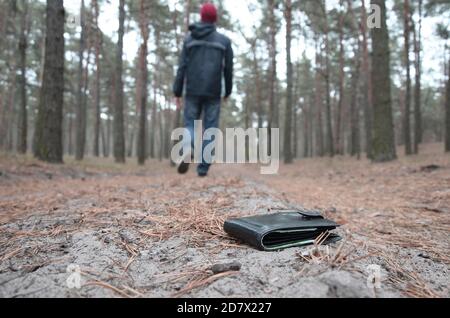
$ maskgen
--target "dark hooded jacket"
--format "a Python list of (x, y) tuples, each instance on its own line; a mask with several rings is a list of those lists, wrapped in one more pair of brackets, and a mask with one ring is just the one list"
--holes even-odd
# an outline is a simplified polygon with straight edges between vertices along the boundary
[[(223, 96), (227, 97), (231, 95), (233, 86), (233, 52), (230, 39), (223, 35), (217, 32), (214, 24), (202, 23), (193, 24), (189, 29), (191, 32), (184, 42), (179, 68), (176, 77), (173, 90), (176, 97), (182, 97), (185, 88), (186, 96), (191, 96), (210, 97), (214, 98)], [(222, 92), (222, 85), (224, 78), (225, 93)]]

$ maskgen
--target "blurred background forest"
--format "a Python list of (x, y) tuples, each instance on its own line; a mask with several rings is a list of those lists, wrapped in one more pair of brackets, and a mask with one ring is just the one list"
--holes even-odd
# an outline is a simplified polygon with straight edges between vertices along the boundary
[[(387, 161), (397, 158), (397, 146), (408, 155), (419, 153), (421, 143), (446, 143), (445, 151), (450, 151), (449, 58), (450, 4), (443, 0), (343, 0), (319, 0), (309, 1), (287, 0), (248, 0), (239, 2), (219, 0), (215, 2), (220, 12), (219, 28), (233, 39), (235, 52), (235, 89), (231, 100), (223, 108), (222, 127), (281, 127), (281, 146), (285, 163), (299, 158), (341, 155), (366, 156), (375, 161)], [(47, 1), (5, 0), (0, 2), (0, 150), (14, 153), (33, 153), (38, 159), (60, 163), (66, 155), (82, 161), (85, 157), (114, 157), (117, 163), (136, 156), (142, 164), (148, 159), (168, 159), (171, 147), (170, 135), (173, 129), (182, 125), (181, 111), (176, 109), (172, 94), (172, 85), (180, 51), (189, 24), (196, 21), (201, 0), (117, 0)], [(382, 29), (371, 30), (366, 26), (371, 2), (382, 6)], [(65, 47), (58, 46), (58, 38), (64, 34)], [(62, 91), (63, 100), (54, 99)], [(59, 11), (64, 4), (65, 16)]]

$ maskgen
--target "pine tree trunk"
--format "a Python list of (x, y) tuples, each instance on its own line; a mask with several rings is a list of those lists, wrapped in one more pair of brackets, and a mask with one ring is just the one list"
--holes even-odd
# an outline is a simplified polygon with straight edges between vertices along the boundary
[(100, 140), (101, 120), (100, 89), (101, 69), (100, 65), (101, 39), (101, 31), (99, 28), (99, 13), (100, 15), (98, 0), (92, 0), (92, 4), (94, 13), (95, 39), (95, 61), (96, 69), (95, 73), (94, 92), (94, 107), (95, 111), (94, 132), (94, 146), (93, 153), (95, 157), (100, 157)]
[(391, 90), (389, 36), (386, 19), (386, 9), (385, 0), (371, 0), (371, 4), (378, 5), (381, 9), (381, 28), (373, 28), (371, 32), (372, 36), (373, 54), (373, 65), (378, 66), (372, 68), (373, 97), (374, 109), (374, 119), (373, 154), (373, 162), (384, 162), (396, 159), (395, 137), (392, 111)]
[(69, 116), (66, 135), (68, 145), (67, 146), (67, 151), (69, 156), (72, 156), (74, 151), (73, 148), (73, 119), (71, 114), (69, 114)]
[(334, 157), (335, 153), (334, 144), (331, 108), (331, 101), (330, 72), (330, 54), (329, 31), (329, 27), (327, 9), (327, 4), (325, 0), (321, 3), (325, 22), (325, 69), (326, 67), (325, 73), (326, 95), (326, 115), (327, 137), (327, 145), (328, 153), (330, 157)]
[(106, 151), (104, 156), (107, 158), (110, 157), (111, 153), (112, 153), (113, 141), (113, 120), (109, 114), (108, 117), (106, 125)]
[(415, 81), (414, 104), (414, 115), (415, 121), (414, 148), (414, 153), (417, 154), (419, 153), (419, 146), (422, 141), (422, 123), (421, 82), (421, 74), (422, 70), (421, 61), (421, 45), (422, 23), (422, 0), (419, 0), (418, 6), (419, 14), (419, 22), (418, 31), (416, 31), (416, 27), (413, 27), (414, 33), (414, 40), (415, 62)]
[(13, 65), (11, 73), (11, 77), (10, 86), (8, 90), (8, 107), (7, 111), (8, 117), (7, 115), (8, 120), (6, 130), (7, 128), (6, 146), (6, 150), (10, 152), (13, 150), (14, 121), (15, 119), (14, 117), (15, 113), (14, 108), (16, 98), (16, 94), (15, 94), (17, 86), (17, 74), (18, 64), (15, 58), (13, 58)]
[(103, 153), (103, 157), (106, 158), (109, 156), (109, 139), (107, 136), (107, 132), (105, 132), (105, 131), (109, 125), (109, 117), (108, 115), (107, 123), (106, 127), (101, 125), (100, 124), (100, 129), (102, 144)]
[[(189, 27), (190, 23), (190, 14), (191, 0), (186, 0), (185, 3), (185, 9), (184, 11), (185, 15), (184, 24), (184, 28), (185, 32), (188, 32)], [(177, 108), (175, 114), (173, 128), (174, 129), (181, 127), (183, 123), (182, 122), (182, 110)], [(180, 45), (182, 43), (178, 43), (177, 47), (178, 51), (178, 56), (182, 55), (181, 54)], [(175, 26), (175, 30), (177, 28), (176, 24)]]
[[(328, 153), (330, 157), (334, 157), (335, 153), (334, 148), (333, 127), (331, 113), (331, 98), (330, 93), (331, 95), (330, 80), (330, 65), (329, 56), (328, 58), (329, 52), (327, 48), (326, 53), (326, 72), (325, 76), (326, 98), (326, 110), (327, 132)], [(327, 38), (326, 42), (327, 42), (326, 46), (329, 47), (328, 40)]]
[[(324, 146), (323, 125), (322, 115), (323, 111), (322, 90), (322, 82), (320, 76), (321, 59), (319, 51), (317, 39), (316, 40), (316, 68), (314, 97), (316, 118), (317, 123), (316, 128), (316, 154), (321, 157), (324, 155)], [(312, 115), (310, 115), (311, 120), (310, 122), (312, 128)]]
[[(164, 138), (163, 133), (164, 135), (163, 128), (163, 113), (164, 111), (163, 106), (164, 105), (160, 104), (158, 115), (159, 121), (159, 144), (159, 161), (162, 161), (163, 159), (163, 148)], [(161, 82), (161, 79), (160, 80)]]
[(190, 24), (190, 20), (191, 6), (191, 0), (185, 0), (185, 22), (184, 20), (185, 27), (185, 31), (188, 32)]
[[(299, 120), (297, 104), (294, 101), (293, 118), (293, 128), (292, 139), (293, 137), (292, 146), (292, 150), (293, 158), (296, 159), (298, 158), (298, 154), (299, 134), (299, 127), (298, 122)], [(294, 99), (295, 101), (295, 96)]]
[(446, 89), (446, 102), (445, 106), (446, 110), (445, 129), (445, 150), (446, 152), (450, 152), (450, 60), (449, 58), (448, 67), (448, 73), (447, 75), (448, 77)]
[(360, 138), (359, 121), (360, 111), (358, 105), (357, 99), (358, 91), (358, 84), (359, 80), (360, 72), (361, 61), (359, 55), (360, 53), (358, 49), (355, 55), (355, 65), (354, 70), (352, 75), (351, 96), (350, 106), (351, 120), (351, 155), (360, 157)]
[[(373, 103), (372, 80), (371, 73), (369, 51), (368, 46), (367, 23), (360, 23), (360, 28), (362, 35), (362, 45), (363, 53), (362, 70), (365, 77), (363, 82), (364, 88), (364, 101), (363, 105), (364, 113), (365, 136), (366, 150), (366, 154), (368, 159), (372, 159), (373, 127)], [(366, 9), (365, 0), (361, 0), (361, 11), (362, 21), (367, 21), (367, 14)]]
[(344, 13), (341, 12), (339, 15), (339, 50), (339, 96), (337, 113), (336, 128), (336, 153), (342, 156), (344, 149), (343, 150), (342, 134), (342, 118), (343, 114), (344, 92), (344, 85), (345, 75), (344, 66), (345, 68), (344, 59), (344, 24)]
[[(1, 70), (4, 74), (7, 73), (7, 81), (3, 87), (1, 87), (0, 106), (0, 112), (1, 116), (0, 121), (0, 148), (8, 151), (12, 150), (14, 112), (15, 94), (17, 82), (17, 72), (18, 64), (16, 54), (4, 56), (8, 63), (0, 63), (6, 65), (6, 70)], [(4, 36), (6, 40), (10, 37), (12, 44), (5, 41), (7, 45), (16, 46), (17, 30), (16, 25), (17, 7), (16, 1), (11, 1), (6, 4), (6, 14), (4, 17), (4, 30), (2, 36)], [(8, 52), (8, 49), (3, 51)]]
[[(87, 105), (88, 99), (89, 77), (89, 71), (91, 63), (91, 56), (92, 46), (89, 46), (87, 53), (86, 57), (87, 55), (86, 61), (83, 72), (83, 86), (82, 97), (83, 95), (82, 104), (82, 127), (81, 131), (83, 132), (83, 157), (84, 159), (86, 149), (86, 145), (87, 139), (86, 141), (87, 131)], [(88, 35), (89, 33), (89, 28), (88, 30)]]
[(27, 108), (27, 80), (26, 76), (27, 64), (28, 32), (28, 0), (23, 0), (22, 5), (23, 3), (22, 12), (21, 31), (19, 43), (19, 60), (20, 78), (19, 89), (20, 101), (19, 120), (18, 125), (17, 148), (18, 153), (23, 154), (27, 152), (28, 119)]
[(4, 1), (0, 2), (0, 49), (3, 49), (3, 46), (7, 29), (7, 25), (8, 9), (8, 3)]
[(310, 121), (309, 110), (305, 109), (307, 108), (307, 104), (305, 103), (303, 110), (303, 132), (304, 136), (303, 153), (303, 157), (307, 158), (309, 157), (310, 141), (310, 135), (309, 137), (310, 129), (309, 130)]
[(164, 113), (165, 114), (164, 119), (165, 119), (164, 130), (164, 157), (165, 159), (169, 159), (170, 155), (170, 143), (171, 137), (170, 130), (171, 116), (170, 105), (169, 100), (170, 102), (170, 96), (166, 96), (167, 105), (166, 109)]
[(263, 128), (263, 109), (261, 91), (261, 76), (259, 67), (259, 63), (257, 53), (257, 39), (256, 37), (252, 43), (251, 43), (253, 59), (253, 69), (255, 85), (255, 92), (257, 109), (258, 115), (257, 113), (258, 119), (258, 128)]
[[(276, 104), (275, 97), (276, 93), (277, 71), (277, 51), (276, 44), (277, 46), (276, 38), (277, 32), (276, 28), (275, 5), (275, 0), (268, 0), (269, 18), (270, 39), (269, 46), (269, 57), (270, 61), (269, 78), (269, 128), (269, 140), (271, 140), (271, 128), (279, 128), (279, 123), (278, 110), (275, 104)], [(269, 142), (268, 152), (271, 153), (271, 143)]]
[(411, 89), (410, 60), (409, 56), (410, 50), (410, 27), (409, 0), (404, 0), (404, 39), (405, 45), (404, 49), (406, 73), (406, 83), (405, 104), (404, 121), (403, 128), (404, 132), (405, 150), (405, 155), (412, 155), (411, 132)]
[[(6, 38), (7, 32), (7, 24), (9, 12), (9, 4), (3, 1), (0, 4), (0, 52), (4, 52), (4, 42)], [(6, 129), (5, 131), (6, 125), (5, 119), (6, 113), (6, 107), (4, 95), (7, 89), (2, 87), (0, 89), (0, 148), (1, 150), (4, 146), (6, 134)], [(3, 63), (0, 63), (0, 71), (3, 75), (4, 70), (3, 67)]]
[(309, 140), (308, 142), (309, 146), (309, 153), (308, 157), (311, 157), (311, 159), (314, 155), (314, 126), (312, 100), (311, 100), (309, 104), (309, 110), (308, 108), (309, 114), (309, 134), (308, 132)]
[(132, 158), (133, 156), (133, 152), (134, 150), (136, 129), (137, 127), (136, 122), (137, 118), (133, 118), (132, 123), (131, 131), (128, 132), (128, 137), (127, 150), (126, 154), (128, 158)]
[(147, 158), (147, 95), (148, 73), (147, 63), (148, 47), (147, 43), (149, 38), (148, 19), (145, 10), (145, 1), (141, 0), (140, 5), (140, 26), (142, 42), (139, 52), (138, 88), (137, 93), (138, 98), (139, 120), (139, 126), (137, 142), (137, 150), (138, 162), (140, 165), (144, 165)]
[(361, 75), (361, 62), (362, 58), (361, 49), (363, 45), (362, 41), (360, 39), (359, 28), (358, 30), (357, 21), (353, 8), (353, 4), (351, 0), (347, 0), (348, 10), (350, 14), (351, 20), (351, 26), (353, 33), (356, 37), (357, 41), (357, 48), (355, 49), (354, 56), (355, 60), (353, 73), (352, 75), (351, 88), (350, 111), (350, 154), (357, 157), (359, 161), (361, 154), (360, 122), (360, 102), (358, 98), (359, 94), (359, 87), (360, 89), (359, 80)]
[(295, 73), (294, 79), (293, 100), (293, 112), (294, 110), (293, 118), (294, 122), (293, 127), (293, 153), (294, 159), (299, 158), (299, 153), (300, 137), (301, 135), (299, 122), (301, 118), (299, 114), (299, 110), (303, 108), (300, 103), (299, 88), (299, 78), (300, 76), (299, 63)]
[(41, 89), (38, 114), (37, 116), (35, 132), (35, 156), (41, 160), (53, 163), (63, 163), (63, 157), (62, 127), (64, 94), (64, 21), (65, 14), (63, 0), (47, 0), (46, 15), (46, 29), (47, 29), (43, 83)]
[[(157, 119), (156, 121), (157, 113), (157, 91), (156, 86), (157, 88), (157, 82), (155, 78), (154, 82), (153, 97), (152, 109), (151, 118), (150, 140), (150, 158), (155, 159), (156, 157), (156, 131)], [(156, 67), (155, 70), (156, 72)]]
[(286, 111), (285, 118), (285, 124), (284, 153), (284, 160), (287, 165), (293, 162), (292, 145), (292, 122), (293, 100), (293, 67), (291, 57), (292, 29), (292, 0), (286, 0), (285, 7), (286, 33), (286, 48), (287, 76), (286, 74), (287, 82)]
[(116, 69), (115, 73), (116, 81), (115, 89), (114, 120), (113, 131), (114, 137), (114, 158), (117, 163), (125, 163), (125, 142), (124, 119), (124, 88), (122, 75), (123, 73), (123, 41), (124, 35), (125, 13), (125, 0), (120, 0), (119, 7), (119, 21), (118, 40), (116, 56), (116, 63), (115, 65)]
[[(153, 91), (153, 101), (151, 118), (150, 141), (150, 157), (155, 160), (156, 157), (156, 136), (158, 110), (158, 100), (157, 100), (159, 84), (159, 62), (160, 60), (158, 55), (155, 66), (153, 80), (154, 80)], [(160, 39), (160, 31), (155, 29), (155, 41), (156, 47), (159, 47)], [(181, 117), (181, 112), (180, 115)]]
[(84, 66), (84, 60), (86, 28), (85, 13), (85, 1), (83, 0), (81, 2), (80, 13), (81, 31), (79, 43), (79, 50), (78, 55), (79, 59), (78, 70), (78, 80), (77, 101), (75, 129), (76, 130), (75, 155), (75, 159), (79, 161), (84, 158), (84, 149), (85, 145), (86, 133), (84, 129), (83, 130), (85, 120), (84, 115), (85, 111), (83, 105), (84, 107), (84, 99), (83, 92), (84, 82), (83, 78)]

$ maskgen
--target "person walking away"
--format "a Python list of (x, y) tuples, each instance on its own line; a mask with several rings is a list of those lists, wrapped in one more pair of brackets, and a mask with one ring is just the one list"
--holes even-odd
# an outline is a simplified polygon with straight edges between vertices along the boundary
[[(216, 30), (218, 15), (216, 7), (210, 3), (205, 3), (201, 9), (201, 22), (189, 26), (190, 33), (185, 40), (173, 89), (178, 109), (182, 108), (182, 98), (184, 94), (184, 115), (185, 127), (189, 130), (191, 138), (191, 145), (193, 149), (195, 137), (194, 122), (202, 119), (204, 131), (213, 128), (218, 128), (219, 124), (222, 98), (225, 103), (233, 92), (233, 63), (234, 55), (231, 40)], [(202, 161), (197, 168), (197, 172), (200, 177), (207, 177), (211, 164), (203, 157), (203, 151), (210, 142), (203, 142)], [(178, 167), (178, 173), (185, 174), (189, 169), (189, 161), (186, 157)], [(187, 156), (192, 154), (184, 154)]]

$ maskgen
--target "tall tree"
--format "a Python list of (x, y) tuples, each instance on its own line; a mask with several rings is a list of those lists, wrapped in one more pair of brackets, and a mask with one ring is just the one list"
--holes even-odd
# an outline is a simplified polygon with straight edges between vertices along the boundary
[(445, 130), (446, 128), (445, 135), (445, 148), (446, 152), (450, 152), (450, 61), (449, 59), (448, 66), (448, 78), (446, 88), (446, 102), (445, 107), (446, 111)]
[(28, 5), (28, 0), (22, 0), (21, 5), (21, 29), (19, 43), (19, 58), (20, 80), (19, 88), (20, 104), (17, 143), (18, 141), (17, 149), (19, 153), (24, 154), (27, 152), (28, 118), (27, 107), (27, 78), (26, 74), (27, 70), (27, 59), (28, 37), (29, 28)]
[(323, 29), (324, 33), (325, 43), (325, 71), (324, 78), (325, 76), (326, 96), (325, 95), (326, 103), (326, 117), (327, 139), (327, 150), (330, 157), (333, 157), (335, 154), (334, 142), (332, 122), (331, 107), (331, 79), (330, 46), (330, 28), (328, 18), (327, 0), (320, 0), (320, 8), (322, 12), (324, 23)]
[[(16, 26), (16, 20), (18, 11), (17, 0), (15, 1), (9, 1), (5, 3), (5, 14), (3, 17), (4, 20), (2, 24), (2, 40), (0, 40), (1, 57), (5, 62), (0, 64), (0, 70), (5, 76), (6, 82), (2, 85), (0, 95), (0, 108), (1, 112), (0, 125), (0, 148), (10, 151), (12, 150), (13, 142), (13, 120), (17, 81), (17, 72), (18, 64), (15, 52), (11, 53), (10, 47), (17, 48), (17, 40), (18, 34)], [(1, 68), (4, 64), (5, 69)]]
[[(268, 82), (269, 90), (269, 135), (271, 135), (271, 129), (279, 127), (279, 114), (278, 109), (276, 106), (276, 94), (277, 72), (277, 43), (276, 39), (277, 33), (277, 23), (275, 14), (276, 8), (276, 0), (268, 0), (269, 28), (269, 55), (270, 59), (269, 76), (269, 84)], [(270, 153), (271, 151), (269, 142), (269, 144)]]
[(419, 154), (419, 146), (422, 141), (422, 110), (421, 93), (422, 87), (421, 83), (422, 63), (421, 56), (422, 44), (422, 14), (423, 0), (418, 0), (418, 12), (419, 20), (417, 28), (413, 25), (414, 37), (415, 66), (415, 80), (414, 103), (414, 113), (415, 123), (414, 146), (413, 150), (415, 154)]
[(360, 129), (360, 112), (358, 100), (359, 88), (359, 81), (361, 74), (361, 51), (362, 43), (359, 32), (356, 20), (355, 13), (353, 9), (353, 3), (351, 0), (347, 0), (348, 10), (350, 14), (351, 24), (351, 28), (355, 37), (357, 38), (357, 46), (354, 51), (354, 68), (352, 74), (351, 84), (350, 113), (350, 153), (352, 156), (356, 156), (360, 159), (361, 150)]
[(362, 34), (362, 52), (363, 56), (362, 63), (362, 69), (364, 76), (363, 85), (364, 89), (363, 94), (364, 104), (363, 102), (364, 116), (365, 136), (366, 150), (367, 158), (372, 159), (372, 151), (373, 123), (373, 99), (372, 82), (369, 53), (368, 44), (367, 17), (366, 4), (365, 0), (361, 0), (361, 17), (363, 22), (360, 25), (360, 30)]
[[(445, 114), (444, 123), (445, 151), (450, 153), (450, 58), (447, 54), (448, 48), (448, 41), (450, 38), (450, 30), (448, 27), (448, 23), (438, 23), (436, 27), (436, 35), (443, 40), (444, 46), (443, 54), (444, 58), (444, 78), (447, 77), (447, 81), (444, 85), (443, 90), (444, 88), (443, 96), (444, 94), (444, 110)], [(428, 0), (425, 7), (427, 11), (427, 15), (436, 16), (445, 16), (446, 13), (450, 12), (450, 4), (448, 1), (432, 0)]]
[(101, 68), (101, 62), (100, 58), (101, 56), (102, 34), (99, 25), (99, 17), (100, 13), (98, 0), (92, 0), (91, 4), (93, 11), (93, 22), (95, 30), (94, 35), (95, 33), (94, 47), (95, 45), (95, 77), (93, 93), (94, 109), (95, 113), (94, 128), (94, 146), (93, 153), (95, 157), (100, 157), (100, 141), (101, 119), (100, 90)]
[(114, 158), (117, 163), (125, 163), (125, 141), (124, 118), (124, 95), (123, 72), (123, 43), (125, 28), (125, 0), (119, 0), (119, 20), (118, 39), (115, 66), (115, 77), (116, 83), (115, 87), (114, 118), (113, 132), (114, 138)]
[(141, 165), (145, 164), (147, 156), (147, 95), (148, 73), (147, 62), (148, 48), (149, 30), (147, 10), (145, 0), (140, 0), (140, 8), (139, 25), (142, 41), (139, 51), (138, 83), (137, 84), (137, 101), (139, 112), (139, 126), (137, 142), (137, 149), (138, 163)]
[[(156, 141), (158, 110), (158, 89), (160, 85), (159, 79), (160, 79), (159, 72), (160, 74), (160, 58), (157, 53), (156, 62), (154, 66), (153, 87), (153, 102), (151, 116), (151, 121), (150, 144), (150, 156), (152, 159), (156, 158)], [(155, 33), (155, 42), (157, 50), (158, 50), (160, 43), (161, 37), (161, 33), (158, 27), (154, 29)]]
[(403, 128), (405, 147), (405, 151), (406, 155), (412, 155), (411, 132), (411, 105), (411, 83), (410, 66), (411, 66), (409, 54), (410, 54), (410, 9), (409, 0), (404, 0), (404, 9), (403, 13), (404, 17), (404, 55), (406, 71), (406, 90), (405, 94), (404, 117), (404, 124)]
[(47, 0), (46, 13), (46, 31), (45, 54), (43, 81), (41, 89), (38, 113), (36, 122), (35, 135), (34, 155), (41, 160), (53, 163), (63, 163), (62, 127), (64, 86), (64, 21), (65, 14), (63, 0)]
[(384, 162), (396, 159), (396, 154), (394, 129), (392, 109), (391, 92), (390, 52), (389, 45), (389, 34), (386, 20), (387, 16), (385, 0), (371, 0), (371, 3), (378, 6), (381, 10), (381, 27), (371, 29), (373, 52), (373, 64), (377, 66), (372, 68), (373, 95), (374, 111), (374, 120), (373, 155), (372, 161), (376, 162)]
[(256, 103), (258, 112), (257, 117), (258, 115), (258, 128), (263, 128), (263, 107), (261, 87), (261, 74), (257, 52), (257, 43), (258, 39), (256, 36), (251, 43), (253, 60), (253, 67), (255, 82), (255, 86)]
[(359, 160), (361, 151), (360, 142), (360, 126), (359, 121), (360, 113), (359, 106), (357, 101), (358, 91), (358, 83), (360, 75), (361, 60), (359, 56), (360, 43), (358, 43), (358, 48), (355, 53), (355, 63), (351, 81), (351, 90), (350, 107), (350, 111), (351, 119), (350, 117), (351, 135), (350, 139), (351, 143), (351, 148), (350, 152), (352, 156), (357, 156)]
[(75, 156), (76, 160), (83, 160), (85, 151), (86, 135), (86, 112), (85, 103), (84, 88), (83, 90), (85, 84), (84, 79), (84, 58), (86, 46), (86, 33), (85, 0), (82, 0), (80, 6), (80, 18), (81, 30), (79, 42), (78, 60), (78, 78), (77, 97), (76, 120), (76, 129)]
[[(7, 32), (7, 22), (9, 14), (9, 4), (3, 1), (0, 4), (0, 55), (1, 59), (4, 59), (4, 55), (6, 51), (4, 48), (6, 40)], [(5, 136), (5, 122), (6, 124), (5, 115), (6, 117), (5, 109), (4, 96), (5, 92), (5, 88), (1, 87), (0, 90), (0, 148), (4, 148)], [(3, 63), (0, 63), (0, 74), (4, 74), (4, 67)]]
[[(185, 0), (184, 15), (183, 32), (181, 33), (187, 33), (189, 28), (190, 22), (190, 14), (191, 0)], [(175, 12), (173, 19), (173, 23), (175, 32), (175, 37), (177, 48), (177, 56), (181, 56), (181, 41), (179, 36), (178, 35), (178, 29), (177, 18), (176, 9)], [(176, 110), (175, 109), (175, 114), (173, 122), (173, 129), (179, 128), (182, 124), (182, 110), (178, 106)], [(172, 162), (171, 163), (172, 165), (176, 165)], [(151, 149), (153, 149), (153, 146), (151, 146)], [(173, 143), (176, 144), (175, 140)]]
[[(322, 85), (321, 75), (322, 67), (322, 57), (320, 54), (319, 49), (318, 38), (316, 38), (315, 58), (316, 64), (315, 84), (314, 95), (316, 119), (316, 154), (321, 157), (324, 156), (324, 147), (323, 124), (323, 105), (322, 92), (323, 94)], [(312, 131), (313, 124), (311, 119), (310, 123)], [(327, 116), (330, 115), (331, 118), (331, 110), (329, 114), (327, 109)], [(311, 149), (313, 146), (311, 142)], [(310, 117), (312, 120), (313, 116)]]
[(293, 95), (293, 68), (291, 56), (292, 30), (292, 0), (285, 0), (285, 9), (284, 11), (286, 23), (286, 54), (287, 58), (286, 61), (287, 73), (286, 77), (287, 83), (286, 104), (285, 125), (284, 152), (284, 160), (287, 165), (293, 162), (292, 143), (292, 129)]
[(342, 120), (344, 104), (345, 77), (345, 69), (344, 71), (345, 63), (344, 35), (344, 24), (345, 14), (343, 10), (343, 0), (340, 0), (340, 7), (338, 27), (339, 39), (339, 96), (337, 113), (336, 128), (336, 152), (339, 154), (343, 154), (342, 131)]

